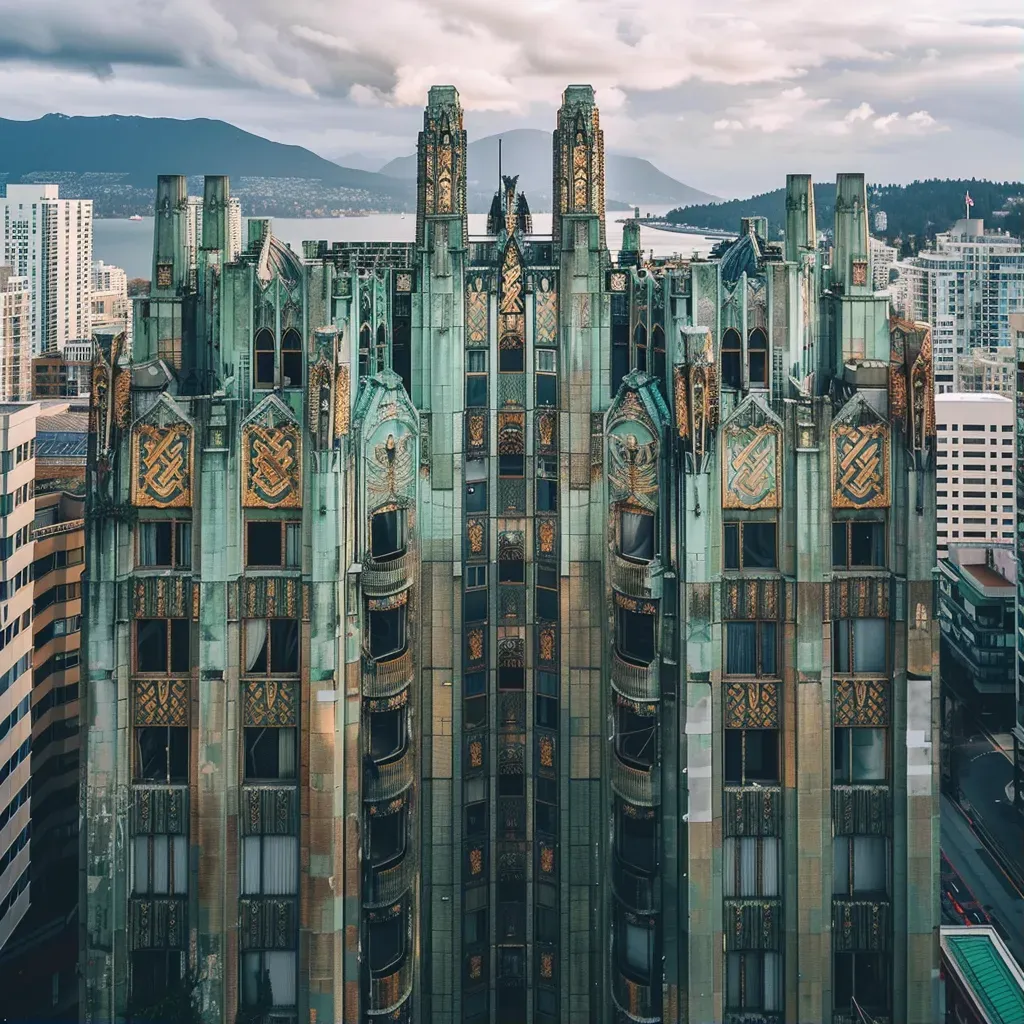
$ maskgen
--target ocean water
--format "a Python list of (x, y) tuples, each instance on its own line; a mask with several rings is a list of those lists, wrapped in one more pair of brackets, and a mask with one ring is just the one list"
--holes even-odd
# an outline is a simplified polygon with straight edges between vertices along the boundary
[[(348, 241), (412, 241), (415, 236), (415, 215), (373, 214), (364, 217), (336, 218), (273, 219), (273, 232), (298, 253), (304, 240)], [(98, 219), (94, 221), (93, 259), (124, 268), (129, 278), (150, 278), (152, 273), (153, 218), (147, 217), (140, 221)], [(689, 257), (696, 253), (706, 255), (717, 240), (706, 239), (703, 235), (668, 232), (642, 226), (641, 241), (645, 253), (653, 250), (655, 257), (667, 257), (677, 254)], [(607, 245), (611, 251), (621, 248), (622, 226), (616, 218), (626, 217), (625, 213), (611, 212), (606, 218)], [(551, 213), (532, 214), (534, 233), (542, 235), (551, 231)], [(484, 234), (486, 226), (486, 214), (470, 214), (469, 219), (470, 235)], [(655, 215), (665, 213), (664, 209), (650, 211)]]

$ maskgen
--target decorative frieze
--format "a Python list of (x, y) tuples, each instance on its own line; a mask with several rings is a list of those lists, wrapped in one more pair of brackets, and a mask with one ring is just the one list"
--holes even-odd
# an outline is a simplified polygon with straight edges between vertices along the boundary
[(888, 680), (879, 678), (835, 678), (833, 682), (833, 720), (835, 726), (854, 726), (883, 727), (889, 725), (889, 702), (888, 697), (890, 684)]
[(277, 786), (245, 784), (241, 788), (241, 796), (239, 814), (239, 827), (242, 835), (298, 835), (298, 792), (294, 786)]
[(131, 792), (131, 831), (133, 835), (186, 835), (188, 831), (188, 786), (135, 786)]
[(891, 905), (888, 901), (833, 899), (832, 929), (833, 933), (833, 949), (837, 952), (887, 952), (891, 947), (892, 918)]
[(892, 582), (888, 574), (867, 577), (847, 577), (833, 579), (830, 584), (826, 584), (824, 620), (855, 617), (886, 618), (890, 617)]
[(239, 945), (242, 950), (294, 949), (297, 935), (297, 905), (295, 899), (279, 898), (244, 898), (239, 899)]
[(243, 724), (247, 727), (283, 727), (296, 726), (298, 722), (298, 686), (297, 682), (261, 680), (250, 680), (243, 683)]
[(132, 897), (129, 902), (129, 932), (132, 951), (153, 950), (184, 950), (188, 928), (186, 904), (184, 898), (166, 897), (158, 898)]
[(726, 941), (726, 948), (731, 951), (758, 950), (772, 951), (780, 949), (783, 926), (781, 901), (769, 899), (725, 899), (723, 929)]
[(889, 836), (893, 833), (891, 788), (885, 785), (832, 785), (832, 815), (834, 835), (864, 835)]
[(751, 836), (777, 837), (782, 835), (782, 791), (780, 787), (743, 787), (725, 786), (724, 794), (723, 834), (728, 837)]
[(727, 683), (723, 725), (727, 728), (775, 729), (780, 727), (779, 712), (779, 683), (773, 682), (744, 681)]

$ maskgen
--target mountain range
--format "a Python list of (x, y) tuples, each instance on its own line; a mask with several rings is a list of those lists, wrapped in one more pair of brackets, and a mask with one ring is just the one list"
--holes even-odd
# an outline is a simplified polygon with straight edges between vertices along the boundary
[[(32, 121), (0, 119), (0, 182), (47, 181), (59, 183), (62, 196), (92, 198), (96, 216), (119, 216), (151, 212), (156, 179), (159, 174), (182, 174), (193, 178), (206, 174), (229, 174), (233, 193), (241, 197), (245, 214), (281, 216), (327, 215), (342, 209), (412, 210), (415, 203), (416, 155), (394, 159), (378, 172), (342, 166), (301, 147), (274, 142), (219, 120), (202, 118), (185, 120), (117, 115), (86, 117), (49, 114)], [(606, 162), (608, 208), (624, 209), (633, 204), (673, 205), (706, 202), (716, 198), (676, 181), (643, 159), (608, 153)], [(534, 211), (551, 210), (551, 134), (526, 128), (502, 135), (503, 171), (520, 176), (520, 183)], [(469, 211), (485, 213), (498, 183), (498, 135), (471, 142), (468, 157)], [(364, 168), (370, 159), (357, 155)]]
[[(467, 198), (471, 212), (486, 212), (499, 183), (499, 139), (501, 143), (501, 173), (519, 176), (518, 188), (525, 193), (532, 210), (547, 211), (552, 207), (552, 138), (551, 133), (535, 129), (517, 129), (502, 134), (489, 136), (469, 143), (467, 158)], [(628, 209), (636, 205), (685, 205), (714, 202), (717, 198), (671, 178), (645, 159), (608, 152), (605, 157), (606, 186), (605, 191), (609, 208)], [(417, 157), (413, 154), (390, 161), (380, 169), (380, 174), (408, 182), (415, 182)]]

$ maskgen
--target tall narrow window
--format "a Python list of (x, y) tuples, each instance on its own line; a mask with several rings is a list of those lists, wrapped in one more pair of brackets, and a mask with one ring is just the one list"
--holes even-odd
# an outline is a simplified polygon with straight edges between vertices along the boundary
[(297, 619), (279, 618), (264, 619), (250, 618), (244, 620), (244, 670), (247, 674), (264, 675), (282, 673), (293, 674), (299, 672), (299, 624)]
[(296, 776), (296, 730), (291, 727), (246, 727), (244, 731), (245, 755), (244, 772), (246, 781), (293, 780)]
[(656, 324), (651, 331), (652, 355), (653, 359), (650, 371), (656, 379), (659, 388), (664, 395), (666, 368), (666, 355), (665, 332), (660, 324)]
[(282, 385), (286, 388), (301, 388), (303, 384), (303, 364), (302, 341), (300, 333), (291, 327), (284, 333), (281, 345)]
[(612, 354), (611, 379), (611, 397), (616, 396), (623, 378), (629, 373), (630, 363), (629, 299), (626, 294), (618, 293), (611, 296), (611, 332)]
[(393, 609), (368, 611), (369, 652), (371, 657), (377, 659), (390, 657), (404, 651), (406, 644), (406, 619), (407, 605), (403, 604)]
[(254, 345), (253, 386), (257, 389), (272, 389), (275, 385), (275, 342), (273, 333), (268, 328), (263, 328), (256, 333)]
[(172, 619), (138, 619), (135, 624), (136, 634), (136, 672), (143, 674), (166, 675), (189, 672), (191, 668), (191, 620), (176, 618)]
[(768, 388), (768, 347), (767, 338), (762, 328), (755, 328), (748, 337), (748, 376), (749, 386), (753, 388)]
[(642, 324), (638, 323), (635, 328), (634, 335), (635, 367), (642, 372), (646, 372), (648, 364), (647, 355), (647, 332), (646, 327)]
[(620, 605), (616, 609), (616, 650), (623, 659), (641, 665), (650, 665), (654, 659), (656, 651), (656, 633), (655, 626), (658, 615), (642, 614), (630, 610)]
[(655, 520), (653, 515), (649, 513), (623, 510), (620, 514), (620, 524), (619, 551), (622, 557), (632, 561), (649, 562), (654, 558), (654, 532)]
[(138, 835), (132, 841), (132, 891), (134, 895), (182, 895), (188, 892), (188, 840), (184, 835)]
[(856, 618), (833, 621), (833, 671), (839, 673), (882, 675), (886, 672), (888, 639), (885, 620), (881, 618)]
[(363, 324), (360, 330), (359, 339), (359, 373), (360, 377), (369, 375), (371, 371), (370, 364), (370, 352), (372, 344), (372, 333), (368, 324)]
[(724, 760), (725, 781), (731, 784), (746, 785), (750, 783), (777, 784), (779, 780), (779, 735), (777, 730), (767, 729), (730, 729), (725, 729)]
[(146, 726), (135, 728), (135, 767), (134, 776), (136, 781), (175, 784), (188, 782), (189, 735), (187, 727)]
[(536, 378), (536, 397), (538, 406), (552, 406), (557, 404), (557, 354), (554, 350), (546, 349), (538, 349), (535, 356), (537, 373)]
[(721, 350), (722, 382), (724, 387), (739, 390), (742, 386), (742, 346), (740, 334), (734, 329), (730, 328), (724, 332)]
[(406, 545), (405, 529), (406, 513), (404, 509), (393, 508), (374, 513), (371, 519), (371, 556), (376, 561), (394, 559), (405, 553)]
[(481, 408), (486, 407), (488, 403), (487, 352), (479, 350), (469, 350), (467, 354), (466, 399), (466, 408)]

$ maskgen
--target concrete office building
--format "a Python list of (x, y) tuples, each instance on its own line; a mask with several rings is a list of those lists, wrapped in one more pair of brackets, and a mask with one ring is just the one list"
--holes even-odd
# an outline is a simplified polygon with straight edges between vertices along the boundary
[(810, 176), (789, 176), (785, 248), (769, 243), (765, 221), (751, 218), (706, 261), (644, 261), (635, 223), (614, 255), (604, 242), (604, 136), (590, 86), (568, 87), (553, 130), (553, 231), (539, 235), (515, 176), (501, 179), (482, 235), (468, 234), (464, 116), (454, 87), (431, 88), (419, 138), (416, 241), (283, 245), (266, 221), (250, 219), (245, 251), (230, 261), (226, 179), (206, 179), (202, 245), (190, 274), (185, 180), (159, 178), (152, 294), (138, 301), (134, 341), (101, 337), (95, 372), (88, 504), (82, 976), (86, 1014), (108, 1021), (194, 982), (204, 1020), (469, 1022), (855, 1021), (861, 1008), (877, 1020), (933, 1024), (938, 1006), (938, 626), (933, 617), (935, 412), (928, 327), (894, 319), (871, 283), (864, 176), (839, 176), (831, 262), (819, 251)]
[(5, 198), (0, 198), (0, 263), (10, 266), (13, 274), (28, 279), (31, 298), (31, 334), (33, 355), (58, 352), (71, 340), (91, 337), (92, 200), (59, 199), (59, 187), (53, 184), (8, 184)]
[(985, 542), (1013, 541), (1015, 527), (1014, 500), (1016, 461), (1015, 413), (1013, 400), (1005, 395), (948, 393), (936, 396), (937, 447), (937, 548), (939, 557), (945, 557), (950, 544), (965, 542), (976, 545)]

